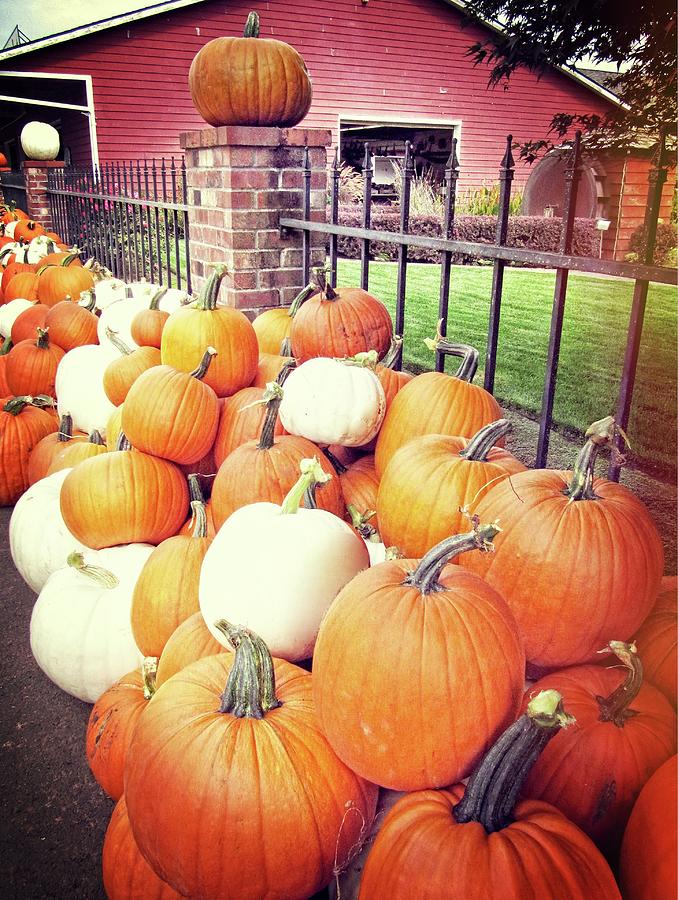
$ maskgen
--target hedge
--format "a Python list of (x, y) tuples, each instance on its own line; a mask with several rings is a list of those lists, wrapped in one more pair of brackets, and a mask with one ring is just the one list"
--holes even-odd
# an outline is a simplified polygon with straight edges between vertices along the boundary
[[(562, 219), (531, 216), (515, 216), (509, 218), (507, 246), (534, 250), (558, 252)], [(453, 239), (479, 243), (495, 243), (497, 216), (474, 216), (466, 215), (455, 218)], [(598, 256), (599, 235), (593, 219), (575, 219), (572, 254), (583, 256)], [(410, 215), (409, 230), (411, 234), (438, 238), (442, 236), (442, 223), (436, 216)], [(371, 229), (395, 232), (400, 231), (400, 217), (397, 209), (373, 209), (371, 220)], [(376, 240), (370, 243), (371, 258), (382, 260), (396, 260), (398, 245)], [(360, 239), (340, 236), (338, 240), (338, 251), (341, 256), (356, 260), (360, 255)], [(362, 227), (362, 212), (360, 208), (347, 207), (339, 210), (339, 225), (351, 227)], [(440, 262), (440, 252), (431, 249), (409, 246), (408, 260), (424, 262)], [(451, 256), (454, 263), (477, 264), (478, 258), (456, 253)]]

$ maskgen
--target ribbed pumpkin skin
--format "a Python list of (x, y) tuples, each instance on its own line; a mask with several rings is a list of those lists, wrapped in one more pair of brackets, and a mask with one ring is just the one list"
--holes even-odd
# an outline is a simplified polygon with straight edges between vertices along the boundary
[[(213, 445), (217, 430), (219, 417), (219, 404), (216, 394), (205, 382), (167, 365), (158, 365), (141, 374), (130, 389), (125, 401), (121, 419), (122, 429), (134, 447), (180, 464), (195, 463), (207, 454)], [(154, 348), (144, 348), (149, 352), (154, 352)]]
[(86, 460), (108, 452), (105, 443), (100, 444), (91, 441), (86, 438), (75, 441), (71, 440), (55, 450), (47, 470), (47, 474), (52, 474), (57, 471), (67, 468), (71, 468)]
[(3, 355), (0, 355), (0, 396), (5, 397), (9, 397), (12, 393), (6, 380), (6, 366), (7, 354)]
[(32, 272), (22, 271), (14, 276), (4, 289), (4, 293), (5, 303), (17, 298), (23, 298), (32, 301), (38, 301), (38, 287), (39, 277), (33, 270)]
[(124, 402), (131, 387), (140, 375), (149, 369), (160, 365), (160, 352), (157, 348), (149, 347), (141, 347), (129, 354), (125, 354), (111, 361), (105, 371), (103, 377), (103, 386), (107, 397), (116, 407)]
[(381, 478), (388, 463), (396, 451), (411, 439), (427, 434), (472, 437), (479, 429), (501, 417), (501, 409), (495, 398), (482, 388), (452, 376), (436, 372), (428, 372), (416, 376), (397, 393), (387, 410), (375, 447), (375, 464), (377, 473)]
[(259, 360), (257, 373), (252, 383), (252, 387), (256, 387), (263, 390), (269, 382), (275, 381), (282, 368), (285, 364), (293, 359), (292, 357), (262, 352), (259, 356)]
[(202, 117), (211, 125), (244, 125), (290, 127), (301, 121), (310, 108), (312, 96), (311, 82), (302, 57), (289, 44), (271, 39), (235, 37), (220, 37), (210, 41), (200, 49), (192, 61), (189, 72), (189, 87), (194, 105)]
[(159, 349), (161, 345), (162, 332), (165, 324), (169, 316), (169, 312), (158, 309), (145, 309), (137, 313), (130, 326), (130, 333), (135, 342), (140, 346), (149, 346)]
[(112, 814), (104, 840), (102, 856), (103, 882), (108, 900), (181, 900), (181, 896), (158, 878), (139, 851), (131, 831), (124, 797), (121, 797)]
[(159, 687), (166, 681), (183, 668), (201, 658), (223, 652), (230, 652), (230, 648), (225, 647), (213, 637), (206, 625), (201, 612), (196, 612), (183, 621), (175, 630), (166, 643), (159, 660), (155, 686)]
[(527, 469), (510, 452), (494, 446), (487, 455), (487, 461), (466, 460), (458, 453), (470, 444), (467, 438), (438, 435), (426, 435), (410, 441), (395, 453), (383, 472), (377, 498), (378, 530), (386, 546), (395, 545), (407, 557), (418, 558), (446, 537), (465, 531), (469, 526), (469, 519), (460, 509), (475, 506), (475, 502), (490, 482)]
[(370, 509), (375, 511), (379, 484), (379, 480), (376, 474), (373, 455), (366, 455), (349, 465), (346, 472), (340, 474), (339, 478), (345, 503), (354, 505), (361, 514)]
[(14, 345), (16, 345), (24, 340), (34, 339), (36, 334), (36, 327), (44, 328), (47, 313), (50, 308), (36, 302), (33, 306), (21, 313), (15, 320), (12, 326), (11, 333), (11, 339)]
[(273, 446), (269, 449), (259, 449), (256, 440), (250, 441), (233, 451), (220, 466), (213, 484), (211, 498), (213, 517), (217, 530), (234, 511), (248, 504), (264, 501), (281, 504), (287, 493), (299, 478), (299, 464), (302, 459), (317, 457), (323, 470), (333, 476), (328, 483), (318, 486), (316, 494), (317, 506), (342, 518), (344, 514), (344, 501), (339, 480), (330, 463), (317, 445), (306, 439), (295, 435), (284, 435), (275, 439)]
[(110, 798), (117, 800), (123, 795), (124, 762), (134, 726), (149, 701), (145, 698), (143, 680), (139, 669), (125, 675), (99, 697), (91, 710), (86, 731), (86, 755), (89, 766), (97, 782)]
[(625, 900), (668, 900), (678, 895), (678, 815), (675, 802), (678, 786), (678, 758), (674, 756), (662, 765), (649, 780), (641, 792), (631, 814), (624, 834), (620, 858), (620, 882)]
[(315, 647), (313, 662), (314, 696), (320, 722), (338, 756), (357, 773), (379, 785), (399, 790), (414, 790), (447, 785), (467, 776), (500, 732), (513, 721), (523, 696), (524, 654), (513, 617), (500, 596), (479, 578), (471, 578), (458, 566), (446, 566), (439, 581), (446, 588), (423, 596), (418, 588), (403, 583), (405, 574), (414, 570), (418, 561), (397, 559), (361, 572), (338, 594), (322, 622)]
[[(250, 405), (262, 399), (262, 388), (246, 387), (233, 395), (220, 401), (220, 415), (218, 428), (214, 443), (214, 456), (218, 467), (234, 449), (251, 440), (259, 438), (266, 413), (266, 404)], [(275, 424), (274, 437), (278, 436), (286, 433), (278, 417)]]
[(42, 438), (30, 453), (28, 464), (28, 470), (29, 486), (46, 476), (53, 459), (55, 453), (74, 441), (78, 442), (87, 441), (87, 435), (80, 433), (72, 436), (66, 441), (59, 440), (59, 432), (55, 431)]
[(325, 300), (320, 292), (308, 299), (298, 310), (292, 321), (290, 333), (292, 355), (301, 363), (315, 357), (344, 357), (371, 350), (376, 350), (380, 359), (390, 347), (393, 330), (390, 313), (380, 300), (359, 288), (337, 288), (335, 300)]
[(9, 398), (0, 399), (0, 506), (13, 505), (30, 485), (28, 478), (28, 464), (30, 453), (42, 438), (56, 430), (54, 416), (45, 410), (28, 405), (16, 416), (2, 410)]
[(282, 341), (289, 336), (292, 322), (292, 318), (289, 314), (289, 309), (281, 307), (265, 310), (253, 320), (253, 327), (257, 336), (260, 353), (271, 354), (279, 354)]
[(46, 268), (39, 277), (37, 295), (40, 302), (48, 306), (53, 306), (69, 297), (76, 301), (79, 299), (81, 292), (92, 289), (94, 285), (94, 278), (89, 270), (80, 266), (73, 266), (53, 265)]
[(214, 347), (217, 352), (203, 381), (214, 389), (218, 397), (226, 397), (251, 384), (257, 371), (259, 351), (255, 332), (246, 316), (238, 310), (222, 306), (215, 310), (202, 310), (185, 307), (172, 312), (164, 327), (161, 342), (161, 362), (184, 372), (192, 372), (197, 368), (207, 347)]
[(678, 700), (678, 614), (677, 599), (678, 579), (674, 576), (662, 577), (660, 592), (652, 610), (636, 634), (634, 639), (643, 662), (644, 678), (660, 689), (675, 707)]
[(174, 535), (157, 546), (145, 564), (134, 589), (131, 612), (132, 630), (136, 644), (145, 656), (160, 656), (169, 637), (184, 620), (200, 609), (198, 594), (198, 587), (201, 565), (210, 543), (211, 538), (182, 535)]
[(596, 477), (592, 488), (601, 499), (572, 501), (563, 493), (572, 473), (553, 470), (533, 470), (520, 473), (490, 488), (471, 511), (485, 521), (499, 521), (502, 530), (494, 540), (494, 554), (463, 554), (459, 564), (478, 574), (499, 591), (511, 607), (524, 637), (527, 660), (536, 668), (551, 669), (595, 660), (597, 652), (611, 640), (628, 640), (651, 610), (659, 588), (664, 562), (661, 538), (644, 504), (624, 486)]
[[(18, 273), (35, 273), (37, 266), (33, 264), (13, 261), (4, 268), (0, 282), (0, 288), (5, 295), (5, 298), (3, 302), (7, 302), (6, 291), (9, 283)], [(37, 281), (34, 283), (37, 285)]]
[(515, 809), (515, 822), (489, 836), (480, 823), (457, 824), (451, 812), (463, 795), (463, 785), (457, 785), (450, 790), (416, 792), (399, 799), (388, 813), (369, 853), (360, 884), (359, 900), (473, 900), (614, 900), (621, 900), (612, 872), (589, 838), (550, 805), (534, 801), (520, 801)]
[(50, 328), (50, 337), (52, 341), (67, 351), (76, 347), (91, 344), (98, 344), (97, 326), (98, 320), (96, 316), (88, 310), (71, 301), (62, 301), (49, 308), (45, 321), (46, 326)]
[[(139, 848), (159, 875), (185, 895), (196, 898), (238, 897), (242, 900), (309, 897), (330, 882), (335, 865), (342, 866), (351, 847), (358, 843), (363, 828), (369, 828), (376, 806), (377, 788), (359, 779), (337, 759), (321, 730), (313, 706), (310, 674), (288, 662), (274, 659), (276, 694), (283, 705), (266, 713), (263, 721), (218, 713), (220, 701), (235, 654), (223, 653), (198, 660), (161, 685), (139, 721), (128, 753), (125, 786), (131, 827)], [(218, 840), (205, 840), (205, 822)]]
[(15, 396), (26, 395), (32, 396), (44, 394), (55, 398), (55, 380), (58, 363), (65, 354), (63, 349), (49, 341), (46, 347), (38, 347), (35, 337), (22, 341), (14, 346), (8, 355), (6, 366), (6, 379), (11, 391)]
[(69, 473), (63, 484), (60, 498), (62, 515), (69, 530), (86, 546), (97, 549), (135, 542), (156, 544), (176, 533), (184, 520), (189, 503), (187, 483), (177, 468), (169, 462), (138, 451), (110, 451), (84, 461)]
[(531, 698), (542, 689), (555, 688), (562, 695), (564, 708), (577, 720), (547, 745), (533, 767), (523, 787), (523, 796), (553, 804), (592, 838), (609, 859), (618, 849), (624, 828), (640, 790), (655, 770), (676, 752), (676, 715), (660, 690), (645, 682), (629, 707), (638, 714), (627, 718), (622, 728), (600, 720), (600, 708), (595, 696), (608, 697), (625, 679), (626, 673), (623, 668), (603, 668), (597, 665), (573, 666), (553, 673), (532, 684), (524, 699), (523, 712)]

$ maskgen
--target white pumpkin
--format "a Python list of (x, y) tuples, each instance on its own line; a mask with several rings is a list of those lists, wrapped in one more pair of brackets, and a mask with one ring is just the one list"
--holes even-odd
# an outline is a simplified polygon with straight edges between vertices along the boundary
[(57, 158), (60, 145), (60, 139), (58, 131), (52, 126), (47, 123), (32, 120), (23, 127), (20, 136), (21, 146), (27, 160), (52, 160)]
[[(17, 242), (13, 242), (8, 244), (3, 245), (0, 251), (0, 264), (4, 269), (9, 263), (10, 257), (14, 256), (14, 261), (25, 263), (28, 261), (28, 245)], [(9, 224), (15, 226), (17, 222), (13, 222)]]
[(67, 352), (58, 363), (55, 379), (55, 391), (57, 399), (57, 411), (60, 417), (69, 412), (72, 417), (74, 430), (89, 432), (96, 430), (105, 438), (107, 423), (115, 407), (108, 398), (104, 390), (103, 381), (104, 372), (111, 361), (119, 357), (119, 352), (108, 340), (105, 345), (88, 345), (77, 347)]
[(51, 253), (56, 252), (57, 248), (53, 240), (45, 235), (41, 234), (33, 239), (29, 242), (25, 260), (24, 261), (33, 264), (39, 263), (44, 257)]
[[(7, 223), (4, 223), (3, 232), (4, 237), (14, 237), (14, 232), (16, 227), (20, 220), (13, 220)], [(9, 246), (8, 244), (4, 246)]]
[(337, 594), (358, 572), (369, 566), (369, 556), (364, 542), (347, 523), (325, 510), (298, 507), (306, 485), (328, 480), (317, 460), (305, 460), (301, 463), (303, 475), (281, 505), (262, 502), (247, 505), (235, 511), (219, 529), (203, 560), (199, 584), (199, 600), (203, 618), (215, 638), (227, 647), (226, 638), (213, 624), (222, 617), (235, 625), (247, 627), (264, 639), (272, 655), (294, 661), (311, 657), (322, 618)]
[(36, 661), (45, 674), (67, 693), (89, 703), (93, 703), (122, 676), (140, 665), (143, 658), (133, 639), (130, 616), (133, 590), (142, 568), (154, 547), (148, 544), (130, 544), (97, 551), (87, 549), (81, 554), (74, 554), (67, 564), (50, 575), (35, 603), (30, 624), (30, 645)]
[(359, 354), (353, 362), (321, 357), (308, 360), (290, 373), (285, 383), (284, 394), (279, 410), (280, 422), (289, 433), (302, 436), (320, 445), (360, 446), (369, 442), (378, 432), (386, 412), (386, 400), (383, 388), (373, 369), (378, 357), (372, 350), (369, 354)]
[(0, 306), (0, 334), (5, 338), (10, 338), (12, 327), (16, 319), (20, 314), (34, 305), (35, 301), (31, 301), (23, 298), (17, 298)]
[[(139, 346), (131, 336), (131, 324), (138, 312), (148, 309), (152, 298), (161, 289), (152, 284), (153, 290), (150, 295), (146, 294), (130, 297), (125, 297), (109, 304), (101, 313), (97, 327), (100, 344), (104, 344), (107, 340), (107, 329), (113, 331), (118, 339), (134, 351)], [(174, 291), (168, 299), (169, 290), (161, 297), (158, 308), (166, 312), (170, 313), (181, 306), (181, 298), (186, 295), (181, 292)], [(131, 285), (127, 284), (125, 289), (129, 290)]]
[(9, 524), (9, 540), (11, 556), (20, 575), (32, 590), (39, 593), (52, 573), (63, 566), (69, 554), (74, 550), (83, 551), (86, 547), (72, 535), (65, 524), (60, 509), (60, 494), (63, 481), (71, 469), (67, 468), (39, 480), (22, 495), (14, 507)]
[(125, 298), (126, 294), (125, 292), (126, 288), (125, 282), (117, 278), (112, 277), (102, 279), (96, 282), (94, 289), (95, 297), (95, 304), (97, 309), (102, 310), (106, 309), (109, 305), (117, 301)]

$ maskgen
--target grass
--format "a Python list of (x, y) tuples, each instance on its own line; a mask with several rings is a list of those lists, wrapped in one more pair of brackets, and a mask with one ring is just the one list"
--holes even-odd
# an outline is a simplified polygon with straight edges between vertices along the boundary
[[(590, 423), (615, 411), (623, 363), (633, 288), (631, 281), (570, 273), (569, 277), (554, 409), (554, 423), (566, 431), (584, 432)], [(634, 460), (640, 464), (667, 473), (675, 472), (676, 454), (677, 323), (675, 287), (654, 284), (649, 291), (630, 422), (627, 431)], [(554, 272), (507, 268), (505, 274), (494, 394), (502, 404), (538, 417), (541, 407), (555, 278)], [(475, 345), (482, 352), (476, 384), (482, 384), (492, 278), (492, 267), (455, 266), (452, 273), (447, 333), (449, 340)], [(408, 265), (404, 337), (404, 367), (416, 372), (433, 368), (434, 355), (426, 349), (422, 339), (435, 336), (438, 308), (440, 267), (421, 263)], [(371, 265), (369, 291), (382, 299), (394, 315), (397, 264), (374, 261)], [(349, 286), (359, 285), (359, 262), (342, 259), (339, 263), (338, 284)]]

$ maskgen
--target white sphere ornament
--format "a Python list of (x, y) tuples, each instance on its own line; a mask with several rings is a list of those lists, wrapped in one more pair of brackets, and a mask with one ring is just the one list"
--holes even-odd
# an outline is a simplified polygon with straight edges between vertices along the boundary
[(23, 152), (28, 160), (55, 160), (58, 154), (60, 145), (59, 132), (49, 124), (37, 121), (33, 121), (26, 124), (21, 131), (20, 139)]

